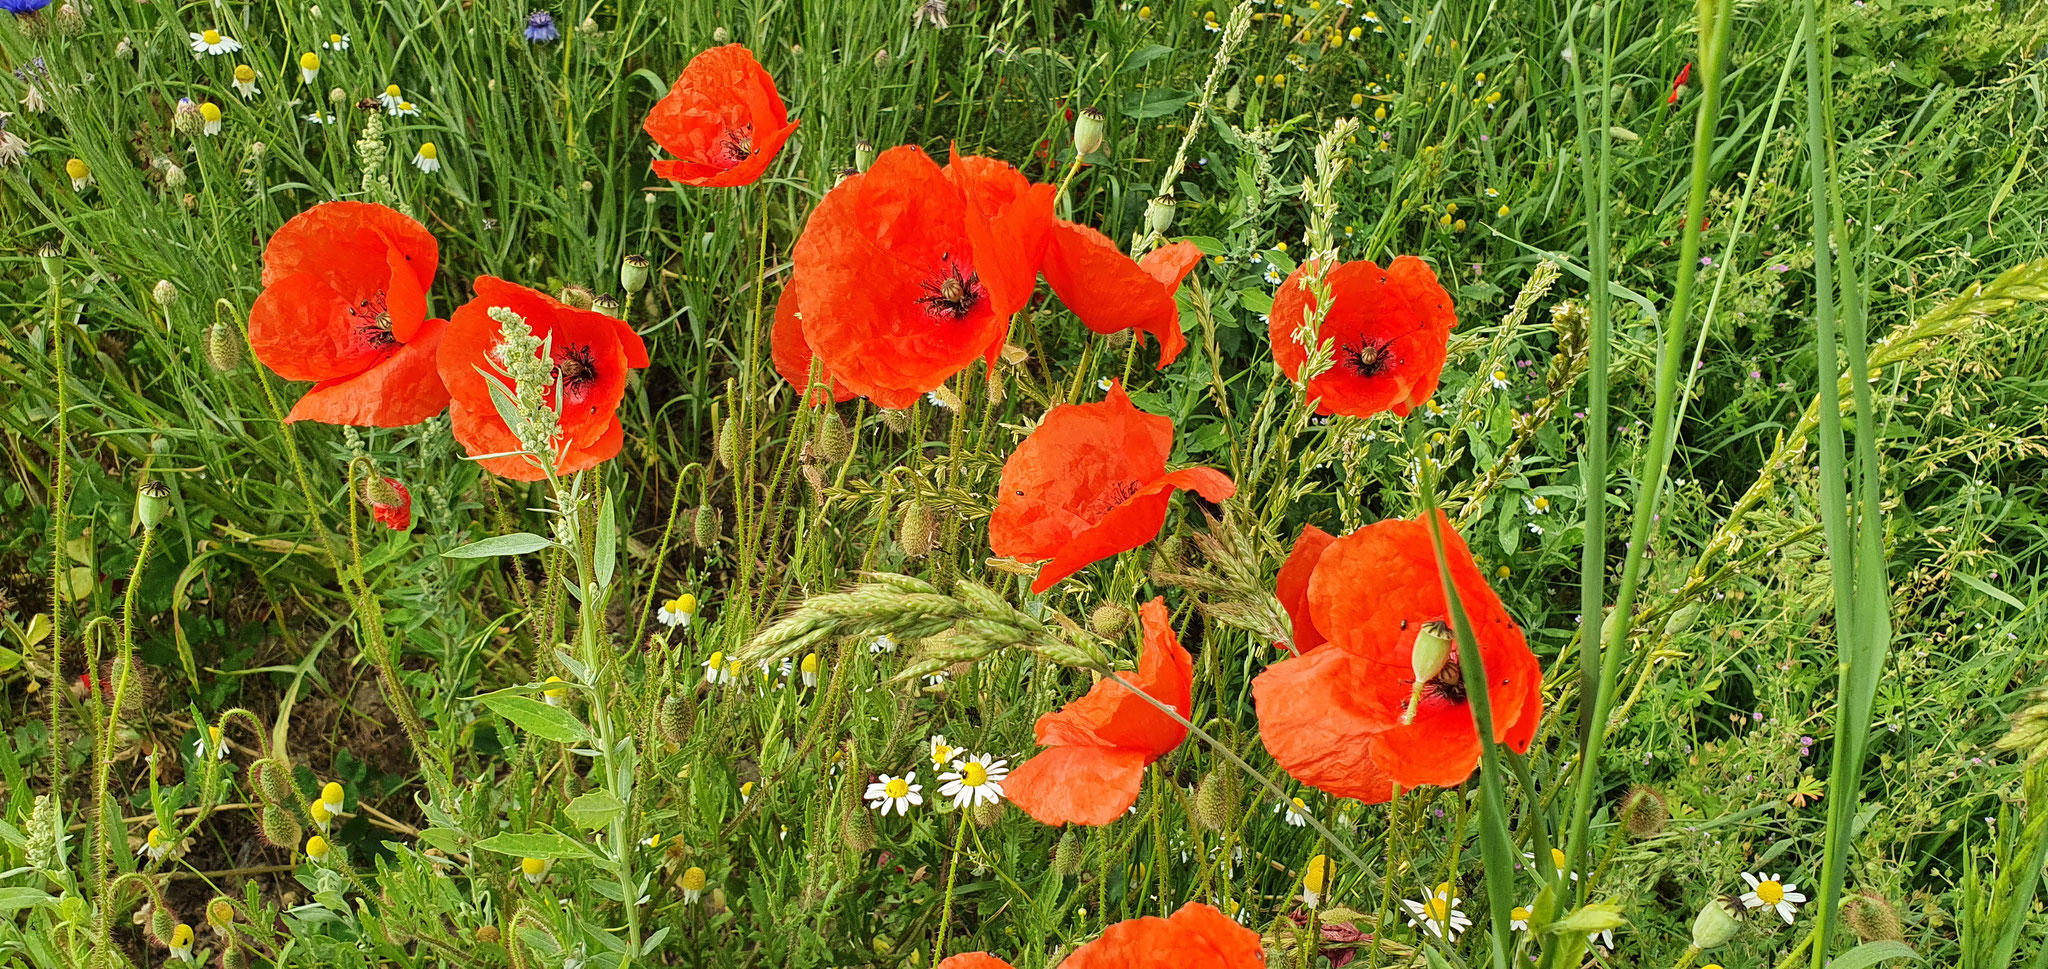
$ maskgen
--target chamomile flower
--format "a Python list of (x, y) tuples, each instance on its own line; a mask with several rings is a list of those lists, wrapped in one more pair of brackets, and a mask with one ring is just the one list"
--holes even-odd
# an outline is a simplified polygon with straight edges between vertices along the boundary
[(322, 787), (320, 799), (328, 808), (330, 812), (337, 815), (341, 813), (344, 807), (346, 794), (343, 786), (337, 782), (329, 782)]
[(933, 734), (928, 739), (928, 746), (931, 759), (935, 769), (943, 768), (963, 753), (962, 749), (954, 747), (948, 744), (943, 734)]
[(228, 753), (221, 728), (217, 726), (208, 726), (202, 736), (195, 740), (195, 758), (204, 762), (209, 756), (217, 760), (225, 759)]
[(890, 653), (896, 652), (899, 644), (891, 635), (885, 633), (877, 636), (869, 642), (868, 647), (871, 654)]
[(1276, 813), (1285, 811), (1285, 822), (1290, 826), (1301, 827), (1306, 825), (1310, 814), (1309, 810), (1302, 798), (1294, 797), (1289, 801), (1276, 806)]
[(332, 33), (323, 44), (323, 49), (334, 51), (347, 51), (350, 46), (350, 38), (348, 34)]
[(1448, 883), (1444, 883), (1420, 900), (1402, 899), (1401, 903), (1409, 911), (1408, 922), (1410, 926), (1423, 928), (1440, 938), (1452, 941), (1474, 923), (1461, 910), (1461, 899), (1454, 895)]
[(1325, 854), (1317, 854), (1310, 859), (1304, 870), (1302, 900), (1305, 908), (1316, 909), (1327, 893), (1329, 886), (1329, 860)]
[(237, 52), (242, 49), (242, 45), (233, 39), (225, 36), (215, 29), (208, 29), (202, 32), (189, 33), (191, 50), (196, 54), (203, 54), (215, 56)]
[(1779, 876), (1768, 873), (1753, 874), (1744, 871), (1741, 876), (1750, 887), (1750, 891), (1743, 894), (1740, 899), (1748, 909), (1771, 908), (1789, 924), (1793, 923), (1798, 903), (1807, 902), (1807, 896), (1797, 891), (1795, 883), (1781, 881)]
[(741, 784), (739, 788), (739, 794), (742, 805), (747, 803), (750, 799), (756, 783), (755, 781), (749, 780)]
[(65, 164), (65, 170), (72, 183), (75, 192), (82, 193), (94, 184), (94, 180), (90, 167), (81, 158), (71, 157)]
[(161, 860), (168, 855), (173, 845), (171, 837), (159, 826), (154, 826), (148, 833), (145, 840), (144, 851), (151, 860)]
[(1263, 275), (1263, 279), (1270, 285), (1278, 285), (1284, 282), (1285, 276), (1280, 272), (1278, 268), (1269, 264)]
[[(1565, 873), (1568, 861), (1566, 853), (1560, 848), (1552, 847), (1550, 853), (1553, 870), (1560, 873)], [(1535, 854), (1526, 852), (1521, 855), (1529, 863), (1526, 867), (1534, 870)], [(1568, 873), (1571, 881), (1578, 881), (1580, 876), (1578, 872), (1573, 871)]]
[(695, 904), (700, 900), (707, 882), (706, 872), (700, 867), (691, 865), (682, 875), (679, 884), (682, 889), (685, 904)]
[(1010, 772), (1005, 759), (994, 759), (989, 753), (968, 756), (954, 762), (950, 770), (938, 776), (943, 783), (939, 795), (951, 798), (955, 807), (961, 809), (1000, 802), (1004, 795), (1002, 784)]
[(799, 670), (804, 688), (814, 688), (818, 685), (821, 668), (821, 658), (818, 653), (813, 652), (806, 655), (801, 662)]
[(916, 773), (913, 771), (899, 778), (884, 774), (876, 781), (870, 783), (864, 792), (864, 798), (870, 808), (878, 810), (885, 816), (893, 809), (900, 815), (906, 816), (910, 806), (923, 804), (922, 785), (915, 783)]
[(418, 116), (420, 112), (415, 104), (409, 101), (402, 101), (390, 110), (389, 114), (394, 117), (401, 117)]
[(337, 118), (331, 113), (316, 111), (304, 117), (306, 121), (316, 124), (333, 124)]
[(1615, 948), (1613, 931), (1611, 928), (1588, 934), (1589, 945), (1596, 944), (1612, 952)]
[(442, 166), (438, 158), (438, 150), (432, 142), (424, 142), (419, 147), (415, 156), (412, 160), (412, 164), (424, 173), (429, 174), (439, 171)]
[(302, 54), (299, 59), (301, 71), (302, 82), (309, 85), (313, 83), (317, 77), (320, 67), (320, 58), (316, 53), (309, 51)]
[(216, 136), (222, 131), (223, 117), (220, 107), (211, 101), (201, 103), (198, 110), (203, 122), (203, 133), (208, 136)]
[(684, 593), (676, 597), (663, 601), (657, 614), (657, 619), (661, 624), (670, 628), (688, 628), (698, 610), (698, 602), (694, 594)]
[(950, 672), (946, 670), (938, 670), (920, 677), (927, 687), (935, 688), (944, 685), (950, 677)]
[(1551, 502), (1547, 497), (1539, 495), (1532, 495), (1525, 498), (1524, 504), (1526, 509), (1532, 514), (1547, 514), (1551, 507)]
[(521, 874), (529, 883), (537, 884), (546, 878), (554, 864), (554, 859), (528, 858), (522, 858), (520, 865)]
[(307, 856), (316, 863), (322, 861), (331, 854), (333, 849), (327, 840), (322, 835), (314, 835), (307, 840), (304, 850)]
[(394, 111), (404, 101), (401, 87), (397, 84), (393, 83), (387, 85), (383, 92), (378, 95), (377, 99), (387, 111)]
[(1489, 375), (1488, 380), (1490, 385), (1493, 389), (1500, 390), (1506, 389), (1510, 386), (1507, 373), (1502, 370), (1494, 370)]
[(309, 807), (309, 815), (312, 822), (322, 833), (330, 832), (333, 815), (324, 800), (314, 800)]
[(1530, 908), (1523, 906), (1516, 906), (1511, 909), (1510, 918), (1510, 928), (1519, 931), (1527, 931), (1529, 927), (1529, 920), (1532, 914)]
[(734, 681), (734, 675), (729, 668), (722, 651), (715, 651), (701, 664), (705, 670), (705, 681), (713, 685), (717, 685)]
[(259, 74), (248, 64), (240, 64), (233, 70), (232, 83), (239, 94), (246, 100), (251, 99), (260, 92), (256, 85)]
[(169, 946), (171, 954), (176, 958), (189, 964), (195, 963), (194, 950), (194, 931), (189, 924), (178, 922), (174, 927)]

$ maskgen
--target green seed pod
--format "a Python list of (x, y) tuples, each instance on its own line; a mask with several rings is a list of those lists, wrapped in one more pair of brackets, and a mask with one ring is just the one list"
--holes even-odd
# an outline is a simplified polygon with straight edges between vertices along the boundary
[(1161, 195), (1149, 200), (1145, 212), (1146, 227), (1154, 233), (1163, 234), (1172, 226), (1177, 210), (1177, 200), (1171, 195)]
[(686, 742), (694, 726), (697, 705), (694, 691), (685, 691), (668, 696), (663, 700), (658, 716), (659, 729), (665, 739), (678, 746)]
[(171, 489), (161, 480), (153, 479), (143, 483), (138, 490), (137, 509), (137, 516), (145, 530), (152, 530), (159, 525), (170, 510)]
[(167, 947), (172, 944), (178, 920), (176, 913), (169, 908), (167, 904), (152, 903), (148, 923), (151, 936), (159, 944)]
[(1621, 803), (1619, 814), (1622, 828), (1633, 839), (1642, 840), (1654, 837), (1662, 833), (1670, 818), (1668, 807), (1663, 797), (1653, 789), (1643, 786), (1637, 786), (1630, 790)]
[(936, 532), (929, 509), (921, 502), (913, 501), (904, 510), (898, 532), (898, 540), (906, 555), (916, 558), (921, 558), (929, 554), (936, 540)]
[(302, 828), (295, 814), (283, 806), (271, 805), (263, 808), (260, 815), (260, 830), (265, 841), (276, 847), (294, 849), (299, 846)]
[(237, 370), (244, 360), (242, 336), (237, 330), (226, 322), (216, 322), (206, 331), (204, 351), (208, 363), (218, 372), (225, 373)]
[(1092, 632), (1105, 639), (1114, 640), (1121, 636), (1129, 627), (1131, 615), (1128, 609), (1118, 604), (1104, 603), (1094, 608), (1089, 617), (1089, 627)]
[(1887, 941), (1902, 942), (1904, 934), (1902, 919), (1894, 906), (1881, 896), (1870, 894), (1853, 894), (1844, 900), (1842, 907), (1843, 918), (1861, 942)]
[(1053, 866), (1056, 873), (1063, 877), (1077, 877), (1082, 871), (1085, 852), (1081, 837), (1076, 831), (1070, 828), (1061, 836), (1054, 851)]
[(1074, 133), (1074, 145), (1078, 154), (1084, 156), (1094, 154), (1102, 150), (1106, 142), (1106, 115), (1101, 109), (1091, 106), (1080, 110), (1076, 118)]
[(693, 516), (692, 541), (701, 548), (711, 548), (718, 542), (721, 531), (721, 513), (709, 504), (697, 508)]
[(1696, 602), (1685, 605), (1669, 617), (1664, 627), (1664, 635), (1667, 639), (1676, 637), (1688, 631), (1696, 622), (1702, 611), (1702, 606)]
[(593, 299), (591, 308), (596, 312), (615, 319), (623, 319), (623, 304), (617, 297), (610, 294), (598, 294)]
[(819, 456), (828, 463), (837, 464), (846, 460), (853, 450), (854, 437), (836, 411), (827, 410), (821, 419), (817, 435), (817, 449)]
[(740, 449), (739, 434), (739, 425), (736, 416), (729, 415), (721, 425), (716, 436), (714, 448), (717, 460), (723, 466), (729, 469), (735, 467), (739, 462)]
[(863, 138), (857, 141), (854, 150), (854, 169), (864, 173), (873, 163), (877, 156), (876, 147), (867, 139)]
[(628, 294), (635, 294), (644, 288), (649, 278), (651, 265), (647, 256), (635, 253), (623, 256), (620, 273), (621, 288)]
[(1734, 939), (1742, 927), (1745, 907), (1738, 896), (1722, 895), (1711, 900), (1701, 909), (1692, 926), (1693, 945), (1703, 951), (1721, 946)]
[(1197, 788), (1194, 811), (1194, 818), (1199, 825), (1211, 830), (1222, 831), (1237, 811), (1230, 777), (1220, 770), (1211, 770), (1202, 780)]

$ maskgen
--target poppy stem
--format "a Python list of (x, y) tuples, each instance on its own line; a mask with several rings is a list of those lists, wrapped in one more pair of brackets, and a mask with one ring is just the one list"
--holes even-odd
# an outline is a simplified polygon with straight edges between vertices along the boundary
[(969, 809), (962, 809), (955, 812), (957, 816), (957, 826), (955, 842), (949, 859), (947, 880), (942, 906), (942, 916), (934, 949), (933, 966), (945, 959), (945, 945), (949, 928), (953, 901), (953, 891), (956, 882), (960, 855), (964, 847), (969, 820)]
[[(69, 406), (64, 334), (61, 318), (61, 283), (57, 273), (51, 272), (49, 289), (49, 319), (50, 361), (53, 373), (56, 401), (52, 483), (50, 492), (51, 542), (50, 640), (51, 646), (49, 709), (49, 738), (60, 738), (63, 688), (62, 670), (65, 605), (69, 563), (67, 554), (69, 465), (68, 416)], [(52, 790), (62, 791), (65, 757), (51, 756)]]

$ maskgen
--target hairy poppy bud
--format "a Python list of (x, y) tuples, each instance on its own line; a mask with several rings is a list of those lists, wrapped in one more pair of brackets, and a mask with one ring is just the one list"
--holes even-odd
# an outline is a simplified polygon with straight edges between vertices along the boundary
[(1231, 779), (1220, 770), (1212, 770), (1202, 778), (1196, 792), (1194, 818), (1198, 824), (1211, 830), (1221, 831), (1227, 826), (1236, 810), (1231, 789)]
[(501, 939), (501, 932), (495, 925), (485, 924), (477, 928), (473, 934), (476, 941), (488, 944), (495, 944)]
[(614, 319), (623, 319), (623, 304), (619, 298), (610, 294), (599, 294), (594, 297), (591, 308), (597, 312)]
[(621, 288), (629, 295), (637, 293), (644, 288), (649, 278), (651, 264), (647, 256), (634, 253), (625, 255), (622, 260), (620, 274)]
[(1058, 842), (1054, 853), (1053, 866), (1056, 873), (1063, 877), (1077, 877), (1081, 872), (1084, 861), (1084, 846), (1078, 833), (1070, 827), (1062, 836)]
[(225, 935), (229, 933), (235, 918), (235, 910), (231, 901), (223, 896), (215, 896), (207, 905), (205, 911), (205, 922), (218, 933)]
[(1867, 894), (1854, 894), (1845, 899), (1841, 908), (1844, 920), (1863, 944), (1878, 941), (1903, 941), (1903, 923), (1897, 910), (1882, 896)]
[(559, 301), (570, 306), (581, 309), (591, 309), (595, 298), (591, 290), (585, 287), (571, 284), (562, 288), (558, 295)]
[[(280, 805), (271, 805), (263, 808), (260, 814), (260, 830), (265, 841), (276, 847), (289, 849), (298, 845), (302, 830), (300, 823), (291, 811)], [(308, 843), (308, 853), (313, 854), (313, 846)]]
[(972, 809), (972, 818), (977, 827), (984, 828), (991, 828), (1000, 820), (1004, 810), (1004, 803), (998, 800), (979, 803)]
[(1744, 907), (1739, 897), (1731, 895), (1720, 895), (1711, 900), (1700, 910), (1692, 926), (1693, 945), (1703, 951), (1723, 945), (1735, 938), (1743, 925)]
[(167, 279), (160, 279), (152, 289), (152, 299), (161, 307), (168, 309), (177, 299), (179, 294), (176, 286)]
[(1177, 211), (1177, 202), (1172, 195), (1163, 195), (1152, 198), (1148, 203), (1145, 212), (1146, 227), (1152, 232), (1163, 235), (1172, 225)]
[(864, 172), (873, 164), (877, 155), (875, 147), (871, 142), (864, 138), (857, 141), (854, 150), (854, 167), (857, 171)]
[(714, 444), (716, 458), (721, 465), (729, 469), (735, 467), (739, 462), (739, 426), (736, 415), (729, 415), (720, 426)]
[(695, 544), (703, 548), (711, 548), (718, 542), (721, 531), (721, 513), (715, 508), (706, 504), (696, 510), (693, 523), (692, 538)]
[(1098, 108), (1091, 106), (1080, 110), (1075, 120), (1074, 139), (1075, 148), (1078, 154), (1084, 156), (1096, 153), (1102, 149), (1106, 141), (1106, 115)]
[(910, 428), (910, 421), (907, 411), (900, 410), (883, 409), (879, 411), (879, 416), (883, 423), (893, 432), (901, 434), (907, 432)]
[(827, 410), (821, 419), (817, 439), (819, 454), (827, 463), (837, 464), (844, 461), (852, 452), (854, 440), (852, 434), (836, 411)]
[(858, 798), (845, 798), (842, 815), (842, 838), (847, 847), (856, 854), (862, 854), (873, 849), (877, 843), (875, 832), (868, 812), (863, 809)]
[(144, 528), (153, 530), (169, 512), (170, 506), (171, 491), (164, 481), (153, 479), (143, 483), (139, 488), (137, 504), (137, 516)]
[(1408, 705), (1402, 719), (1402, 724), (1412, 724), (1423, 691), (1448, 665), (1453, 649), (1450, 630), (1444, 623), (1433, 621), (1423, 624), (1418, 632), (1411, 651), (1411, 667), (1414, 685)]
[(679, 746), (687, 740), (693, 727), (696, 714), (696, 700), (694, 692), (684, 691), (667, 697), (663, 700), (658, 717), (658, 725), (663, 737), (671, 743)]
[[(255, 762), (251, 767), (260, 797), (270, 806), (292, 807), (296, 801), (295, 789), (290, 776), (289, 768), (277, 760), (266, 758)], [(296, 844), (296, 837), (287, 842)]]
[(1619, 810), (1621, 826), (1630, 837), (1639, 840), (1655, 837), (1664, 830), (1669, 820), (1669, 810), (1663, 797), (1650, 787), (1638, 786), (1630, 790), (1623, 800)]
[(164, 904), (151, 904), (148, 923), (151, 936), (157, 943), (168, 947), (172, 945), (178, 924), (177, 914)]
[(1104, 603), (1095, 608), (1091, 613), (1089, 619), (1089, 627), (1091, 631), (1105, 639), (1116, 639), (1127, 629), (1131, 617), (1128, 609), (1116, 604)]
[(932, 550), (936, 537), (936, 533), (929, 510), (922, 502), (913, 501), (904, 510), (898, 533), (898, 540), (906, 554), (914, 558), (922, 558)]
[(220, 969), (246, 969), (249, 965), (249, 958), (246, 951), (231, 944), (224, 950), (220, 958)]
[(362, 499), (376, 521), (395, 531), (409, 531), (412, 525), (411, 502), (409, 491), (398, 479), (372, 474), (366, 479), (362, 488)]

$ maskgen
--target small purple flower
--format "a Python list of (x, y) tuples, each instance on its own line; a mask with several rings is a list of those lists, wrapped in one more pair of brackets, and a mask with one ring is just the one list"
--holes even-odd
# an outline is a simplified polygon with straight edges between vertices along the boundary
[(1762, 375), (1760, 371), (1756, 370), (1751, 370), (1749, 373), (1749, 379), (1760, 379)]
[(1779, 273), (1789, 272), (1791, 267), (1787, 264), (1779, 263), (1770, 267), (1771, 271)]
[(1711, 256), (1702, 256), (1700, 259), (1700, 265), (1703, 267), (1710, 267), (1714, 264)]
[(558, 40), (560, 36), (552, 14), (542, 9), (529, 13), (523, 35), (530, 42), (536, 44), (546, 44)]

